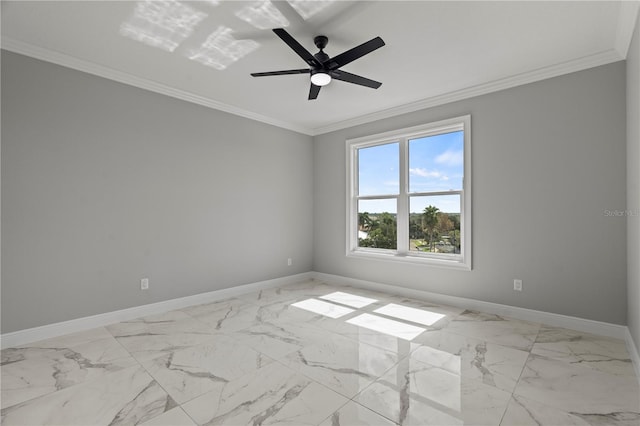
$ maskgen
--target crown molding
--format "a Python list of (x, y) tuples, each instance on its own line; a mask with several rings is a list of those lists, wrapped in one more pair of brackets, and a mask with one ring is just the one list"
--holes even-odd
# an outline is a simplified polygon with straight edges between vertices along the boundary
[(168, 96), (260, 122), (311, 136), (312, 130), (307, 128), (252, 112), (247, 110), (230, 105), (183, 90), (174, 88), (155, 81), (137, 76), (65, 54), (2, 36), (2, 49), (84, 72)]
[(342, 121), (313, 129), (312, 135), (315, 136), (371, 122), (442, 105), (478, 96), (527, 84), (607, 64), (625, 59), (620, 55), (616, 49), (610, 49), (598, 53), (573, 60), (527, 72), (459, 90), (428, 98)]
[(618, 24), (614, 48), (623, 59), (626, 59), (632, 38), (634, 29), (637, 24), (640, 7), (640, 1), (621, 1), (618, 20)]
[[(315, 136), (363, 124), (454, 102), (542, 80), (626, 59), (621, 54), (618, 47), (566, 62), (455, 91), (344, 120), (324, 126), (309, 128), (256, 113), (162, 84), (155, 81), (139, 77), (101, 65), (58, 52), (19, 41), (8, 37), (2, 37), (2, 48), (6, 50), (88, 73), (147, 90), (260, 122), (311, 136)], [(626, 39), (631, 37), (636, 19), (631, 20), (621, 14), (617, 40), (621, 40), (620, 45), (624, 45)], [(633, 6), (637, 16), (639, 2), (629, 2), (629, 7), (624, 2), (621, 8), (629, 12)], [(625, 52), (628, 48), (627, 42)]]

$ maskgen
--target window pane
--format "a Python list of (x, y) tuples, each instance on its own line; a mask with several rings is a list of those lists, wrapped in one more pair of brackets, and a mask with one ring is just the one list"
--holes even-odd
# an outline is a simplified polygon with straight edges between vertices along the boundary
[(461, 190), (464, 172), (464, 157), (463, 153), (464, 143), (464, 131), (458, 131), (449, 133), (409, 140), (409, 192), (430, 192), (454, 190)]
[(460, 227), (461, 197), (459, 193), (453, 195), (431, 196), (420, 196), (410, 197), (410, 210), (409, 227), (410, 251), (417, 251), (433, 253), (459, 254), (461, 240)]
[(399, 193), (399, 143), (391, 143), (389, 144), (380, 145), (364, 148), (359, 148), (358, 153), (358, 195), (383, 195), (392, 194), (394, 195)]
[(373, 200), (359, 200), (358, 205), (358, 246), (389, 249), (397, 249), (397, 201), (394, 197), (389, 199)]

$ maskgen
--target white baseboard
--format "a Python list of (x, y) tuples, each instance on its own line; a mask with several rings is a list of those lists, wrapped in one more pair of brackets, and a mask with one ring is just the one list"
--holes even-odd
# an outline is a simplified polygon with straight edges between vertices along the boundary
[(347, 285), (360, 288), (394, 294), (414, 298), (427, 300), (436, 303), (480, 311), (522, 320), (541, 323), (619, 339), (626, 339), (627, 330), (626, 326), (596, 321), (563, 315), (483, 301), (454, 296), (446, 295), (420, 290), (356, 279), (335, 275), (316, 272), (312, 272), (312, 277), (317, 280), (336, 285)]
[(625, 339), (628, 351), (635, 369), (636, 376), (640, 386), (640, 356), (638, 350), (632, 337), (629, 328), (626, 329)]
[(150, 315), (158, 314), (173, 310), (241, 295), (249, 292), (278, 287), (312, 279), (336, 285), (345, 285), (420, 299), (467, 309), (472, 309), (518, 319), (546, 324), (626, 340), (636, 370), (640, 378), (640, 361), (638, 353), (626, 326), (607, 323), (546, 312), (430, 292), (317, 272), (308, 272), (295, 275), (247, 284), (229, 288), (106, 313), (18, 331), (0, 335), (0, 345), (2, 349), (23, 345), (37, 341)]
[(16, 347), (41, 340), (86, 330), (150, 315), (159, 314), (169, 311), (237, 296), (247, 293), (292, 284), (313, 278), (311, 271), (285, 277), (262, 281), (170, 300), (120, 310), (32, 328), (0, 335), (0, 345), (2, 349)]

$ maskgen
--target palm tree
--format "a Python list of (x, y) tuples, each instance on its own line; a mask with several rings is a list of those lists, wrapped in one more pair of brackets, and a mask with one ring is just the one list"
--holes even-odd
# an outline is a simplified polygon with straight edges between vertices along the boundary
[(370, 230), (373, 223), (372, 219), (370, 217), (368, 212), (363, 212), (365, 213), (359, 213), (359, 229), (362, 231), (368, 231)]
[(422, 219), (422, 223), (423, 229), (429, 233), (429, 251), (433, 252), (433, 233), (438, 223), (438, 215), (439, 209), (434, 206), (430, 205), (424, 209)]

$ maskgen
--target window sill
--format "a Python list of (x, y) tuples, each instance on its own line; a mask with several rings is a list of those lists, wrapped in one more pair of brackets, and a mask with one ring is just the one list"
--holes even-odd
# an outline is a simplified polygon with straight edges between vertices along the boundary
[(464, 262), (461, 258), (439, 259), (431, 257), (412, 255), (404, 255), (396, 253), (390, 253), (381, 251), (356, 249), (347, 252), (347, 257), (367, 259), (394, 262), (401, 263), (416, 264), (448, 269), (471, 271), (471, 265)]

